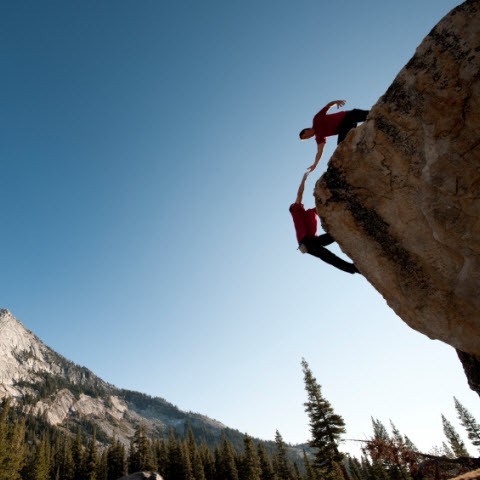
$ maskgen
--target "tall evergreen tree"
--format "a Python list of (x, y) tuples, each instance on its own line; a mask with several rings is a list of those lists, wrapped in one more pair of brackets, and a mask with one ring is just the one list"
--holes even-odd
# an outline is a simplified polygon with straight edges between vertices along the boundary
[(115, 480), (127, 474), (127, 469), (125, 447), (118, 439), (114, 439), (112, 443), (107, 450), (107, 480)]
[(313, 375), (306, 360), (302, 358), (302, 365), (304, 376), (304, 381), (308, 399), (304, 404), (307, 413), (309, 417), (310, 429), (312, 437), (310, 441), (310, 446), (316, 449), (315, 468), (326, 475), (330, 474), (335, 475), (336, 468), (334, 462), (342, 461), (343, 455), (338, 449), (338, 443), (342, 434), (345, 433), (345, 424), (343, 418), (339, 415), (335, 413), (330, 403), (323, 397), (320, 386)]
[(312, 466), (305, 449), (303, 451), (303, 457), (305, 472), (305, 480), (316, 480), (317, 476), (315, 471)]
[(73, 461), (71, 455), (71, 445), (68, 438), (57, 433), (53, 437), (53, 443), (51, 449), (51, 459), (50, 478), (57, 480), (73, 480)]
[(290, 462), (288, 458), (286, 446), (281, 435), (277, 429), (275, 436), (276, 449), (276, 453), (274, 457), (274, 468), (276, 475), (279, 480), (294, 480), (294, 473)]
[(293, 464), (294, 479), (297, 480), (302, 480), (302, 477), (299, 470), (298, 464), (295, 461)]
[(193, 476), (197, 480), (206, 480), (205, 475), (203, 464), (195, 438), (193, 432), (190, 427), (187, 433), (187, 443), (190, 460)]
[(162, 439), (161, 441), (157, 440), (154, 445), (154, 448), (157, 466), (157, 471), (163, 476), (167, 475), (166, 474), (168, 462), (168, 447), (166, 441)]
[(392, 480), (411, 480), (410, 472), (416, 468), (418, 461), (415, 447), (408, 438), (403, 436), (391, 420), (392, 434), (390, 435), (381, 421), (372, 417), (373, 436), (362, 449), (366, 453), (368, 453), (372, 461), (372, 467), (371, 472), (375, 477), (380, 479), (385, 478)]
[(107, 480), (107, 451), (108, 450), (104, 449), (102, 451), (98, 453), (97, 459), (96, 472), (96, 480)]
[(20, 471), (24, 465), (26, 456), (25, 447), (25, 420), (16, 419), (10, 429), (8, 437), (9, 452), (3, 466), (4, 471), (9, 472), (9, 480), (20, 480)]
[(205, 474), (206, 480), (214, 480), (216, 477), (215, 463), (215, 459), (210, 450), (206, 444), (201, 444), (199, 451), (203, 466)]
[(456, 457), (469, 457), (468, 451), (467, 451), (464, 443), (459, 435), (450, 422), (446, 418), (442, 413), (442, 418), (443, 430), (446, 437)]
[(373, 467), (367, 456), (368, 455), (362, 455), (361, 460), (361, 469), (362, 475), (365, 480), (376, 480), (376, 478), (375, 474), (373, 470)]
[(240, 479), (243, 480), (261, 480), (261, 468), (260, 463), (256, 449), (254, 444), (252, 438), (247, 435), (244, 438), (244, 454), (241, 460)]
[(175, 432), (172, 427), (169, 432), (168, 451), (168, 458), (167, 471), (165, 477), (169, 480), (183, 480), (183, 471), (182, 454), (180, 442), (176, 438)]
[(460, 421), (463, 427), (466, 429), (468, 437), (474, 446), (476, 446), (480, 451), (480, 426), (476, 420), (470, 412), (454, 397), (455, 407)]
[(10, 401), (5, 399), (1, 404), (0, 421), (0, 480), (18, 480), (21, 478), (19, 473), (25, 461), (25, 451), (24, 447), (25, 435), (25, 422), (17, 419), (12, 424), (10, 416), (11, 412)]
[(33, 474), (33, 480), (49, 480), (50, 468), (49, 448), (49, 444), (46, 436), (43, 436), (36, 449), (36, 453), (34, 457)]
[(74, 467), (74, 480), (84, 480), (85, 476), (84, 467), (84, 451), (82, 441), (82, 434), (79, 426), (77, 430), (76, 436), (72, 448), (72, 455)]
[(128, 462), (130, 474), (131, 473), (144, 470), (154, 470), (155, 468), (153, 461), (152, 447), (151, 442), (147, 435), (146, 425), (140, 424), (136, 429), (133, 437), (131, 441)]
[(182, 472), (181, 476), (182, 480), (194, 480), (193, 470), (190, 458), (191, 458), (187, 441), (182, 441), (184, 442), (180, 442), (181, 462), (182, 466)]
[(455, 455), (451, 449), (447, 444), (446, 442), (442, 442), (442, 446), (439, 457), (440, 456), (446, 456), (446, 457), (451, 459), (455, 458)]
[(372, 417), (371, 418), (373, 430), (373, 436), (375, 440), (379, 440), (382, 441), (387, 442), (391, 439), (388, 433), (386, 428), (381, 421)]
[(74, 480), (75, 467), (73, 459), (72, 450), (72, 444), (71, 439), (65, 436), (62, 436), (62, 441), (60, 445), (60, 450), (59, 475), (60, 479), (65, 480)]
[(350, 478), (353, 480), (364, 480), (364, 478), (362, 474), (362, 468), (360, 462), (354, 457), (348, 456), (348, 466)]
[(220, 461), (219, 468), (217, 468), (216, 474), (218, 479), (227, 480), (239, 480), (238, 471), (237, 465), (235, 460), (236, 454), (232, 444), (226, 437), (227, 436), (223, 435), (222, 445), (220, 451)]
[(270, 459), (267, 453), (263, 444), (259, 443), (257, 449), (260, 464), (261, 472), (260, 476), (262, 480), (276, 480), (276, 476)]
[(98, 456), (96, 440), (96, 433), (95, 429), (93, 433), (93, 437), (88, 443), (87, 448), (85, 453), (84, 464), (84, 470), (85, 480), (97, 480), (97, 470)]
[(404, 437), (404, 439), (406, 448), (412, 452), (417, 452), (419, 451), (417, 447), (416, 446), (406, 434)]

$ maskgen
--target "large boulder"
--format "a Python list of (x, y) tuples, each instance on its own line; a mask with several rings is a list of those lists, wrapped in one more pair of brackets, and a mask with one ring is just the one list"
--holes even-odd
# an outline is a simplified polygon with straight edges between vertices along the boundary
[(472, 388), (480, 387), (478, 372), (480, 354), (480, 0), (468, 0), (453, 10), (431, 31), (418, 48), (414, 56), (400, 72), (386, 92), (373, 107), (366, 122), (351, 132), (336, 150), (325, 173), (318, 181), (315, 189), (316, 207), (323, 224), (368, 280), (383, 296), (389, 305), (408, 325), (431, 338), (444, 341), (463, 353), (462, 361), (477, 373), (477, 379), (470, 377)]

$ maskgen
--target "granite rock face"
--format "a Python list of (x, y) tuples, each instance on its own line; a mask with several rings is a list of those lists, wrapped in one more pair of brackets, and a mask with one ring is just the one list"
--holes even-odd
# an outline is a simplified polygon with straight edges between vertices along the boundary
[(73, 432), (86, 423), (95, 425), (98, 438), (115, 437), (127, 446), (137, 426), (142, 423), (152, 435), (160, 434), (172, 427), (183, 433), (186, 424), (205, 433), (213, 438), (221, 438), (221, 433), (226, 427), (222, 423), (199, 414), (182, 411), (162, 398), (153, 398), (140, 393), (118, 388), (104, 381), (86, 368), (77, 365), (63, 357), (47, 346), (35, 335), (21, 324), (8, 310), (0, 308), (0, 399), (9, 398), (13, 404), (23, 404), (32, 414), (43, 417), (49, 424)]
[(417, 49), (414, 56), (400, 72), (387, 91), (372, 108), (366, 122), (350, 132), (331, 158), (327, 171), (318, 181), (315, 189), (316, 207), (325, 229), (331, 234), (369, 282), (383, 295), (389, 305), (408, 325), (431, 338), (444, 341), (475, 360), (480, 359), (480, 0), (468, 0), (453, 10), (434, 28)]

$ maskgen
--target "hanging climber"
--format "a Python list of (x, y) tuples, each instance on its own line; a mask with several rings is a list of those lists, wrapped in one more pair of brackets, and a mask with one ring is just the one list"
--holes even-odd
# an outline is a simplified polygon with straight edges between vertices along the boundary
[(327, 136), (338, 135), (338, 139), (337, 144), (344, 140), (348, 133), (352, 128), (356, 127), (359, 122), (365, 121), (369, 111), (365, 110), (355, 109), (348, 111), (343, 111), (331, 114), (326, 113), (332, 106), (336, 105), (338, 109), (344, 106), (346, 102), (345, 100), (335, 100), (330, 102), (317, 113), (313, 119), (312, 127), (303, 129), (299, 134), (300, 140), (305, 140), (315, 136), (317, 144), (317, 151), (314, 162), (308, 169), (309, 173), (315, 169), (321, 158), (326, 141)]
[(289, 209), (292, 216), (299, 246), (299, 250), (303, 253), (308, 253), (339, 269), (351, 274), (360, 273), (354, 264), (345, 261), (323, 247), (333, 244), (334, 240), (328, 233), (317, 236), (317, 219), (316, 210), (313, 208), (305, 210), (302, 201), (303, 194), (306, 180), (309, 174), (308, 170), (304, 175), (298, 190), (296, 201), (291, 205)]

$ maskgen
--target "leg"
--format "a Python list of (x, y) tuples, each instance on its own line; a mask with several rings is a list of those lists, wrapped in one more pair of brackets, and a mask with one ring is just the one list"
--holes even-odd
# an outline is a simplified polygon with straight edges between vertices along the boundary
[(354, 109), (350, 112), (352, 121), (357, 123), (364, 122), (369, 112), (370, 111), (358, 109)]
[(356, 127), (359, 122), (365, 121), (369, 111), (357, 109), (352, 110), (347, 112), (345, 117), (340, 125), (338, 129), (338, 137), (337, 144), (343, 141), (351, 129)]
[(337, 145), (343, 141), (346, 137), (349, 131), (357, 126), (357, 123), (350, 123), (346, 124), (342, 123), (343, 124), (339, 127), (338, 134)]
[(316, 244), (320, 245), (320, 246), (324, 247), (333, 243), (334, 243), (335, 240), (327, 233), (326, 233), (316, 237)]
[(306, 248), (308, 253), (339, 269), (348, 273), (359, 273), (354, 264), (345, 261), (334, 254), (325, 248), (324, 249), (323, 243), (326, 239), (322, 239), (321, 237), (329, 236), (327, 245), (334, 242), (330, 235), (326, 234), (319, 237), (313, 237), (307, 238), (302, 241)]

